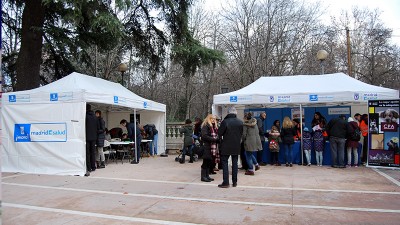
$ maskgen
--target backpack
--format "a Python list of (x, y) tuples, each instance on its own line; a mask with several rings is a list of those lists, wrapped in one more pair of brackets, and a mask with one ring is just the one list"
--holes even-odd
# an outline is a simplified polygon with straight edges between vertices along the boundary
[(356, 130), (355, 128), (353, 133), (351, 133), (351, 140), (355, 141), (359, 141), (361, 138), (361, 132), (359, 128), (357, 126)]

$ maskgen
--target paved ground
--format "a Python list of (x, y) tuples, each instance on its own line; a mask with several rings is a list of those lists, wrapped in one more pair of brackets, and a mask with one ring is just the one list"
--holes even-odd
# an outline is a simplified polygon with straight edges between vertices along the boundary
[(223, 224), (400, 224), (400, 171), (368, 168), (364, 167), (343, 169), (311, 166), (278, 167), (270, 166), (263, 167), (253, 176), (245, 176), (242, 170), (239, 175), (238, 187), (225, 189), (216, 188), (222, 180), (222, 170), (213, 176), (216, 180), (210, 183), (200, 182), (200, 162), (181, 164), (175, 162), (173, 155), (165, 158), (144, 158), (139, 165), (109, 163), (106, 169), (97, 170), (89, 177), (18, 174), (2, 173), (2, 225), (35, 224), (57, 225), (96, 224)]

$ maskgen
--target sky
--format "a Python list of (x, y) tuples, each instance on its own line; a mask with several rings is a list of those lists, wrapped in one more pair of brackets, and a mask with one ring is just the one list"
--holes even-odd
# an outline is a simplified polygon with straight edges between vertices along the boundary
[[(331, 15), (339, 15), (342, 10), (350, 11), (353, 6), (357, 6), (360, 8), (367, 8), (371, 10), (378, 9), (382, 12), (380, 18), (383, 22), (387, 28), (391, 28), (393, 31), (393, 36), (392, 41), (400, 47), (400, 0), (304, 0), (307, 2), (313, 3), (318, 2), (322, 2), (322, 9), (326, 9), (325, 16), (327, 17), (322, 19), (328, 21), (329, 21)], [(211, 10), (217, 10), (221, 8), (221, 4), (228, 0), (203, 0), (205, 7)]]

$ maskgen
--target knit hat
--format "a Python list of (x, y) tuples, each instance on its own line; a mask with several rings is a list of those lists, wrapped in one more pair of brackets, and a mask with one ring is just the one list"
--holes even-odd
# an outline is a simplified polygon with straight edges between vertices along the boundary
[(307, 132), (310, 130), (306, 127), (305, 126), (303, 130)]
[(349, 117), (347, 121), (349, 122), (353, 122), (355, 120), (351, 117)]

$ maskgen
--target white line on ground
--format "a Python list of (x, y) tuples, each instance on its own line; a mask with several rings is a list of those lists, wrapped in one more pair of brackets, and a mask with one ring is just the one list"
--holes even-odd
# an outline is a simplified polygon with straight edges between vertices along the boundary
[(17, 208), (35, 210), (49, 212), (61, 213), (68, 214), (83, 216), (89, 217), (93, 217), (107, 219), (119, 220), (123, 221), (136, 222), (150, 223), (154, 224), (183, 225), (192, 225), (195, 223), (187, 223), (171, 221), (159, 220), (134, 217), (119, 216), (97, 213), (85, 212), (73, 210), (60, 209), (43, 207), (34, 206), (18, 204), (8, 203), (4, 203), (3, 201), (2, 205), (6, 207), (10, 207)]
[(400, 187), (400, 182), (399, 182), (393, 178), (381, 171), (379, 169), (373, 168), (374, 171), (383, 176), (396, 185)]
[[(242, 188), (255, 189), (264, 189), (275, 190), (306, 191), (327, 192), (349, 193), (373, 194), (383, 194), (396, 195), (400, 195), (400, 192), (392, 192), (374, 191), (352, 190), (348, 190), (326, 189), (317, 189), (303, 188), (279, 187), (257, 186), (243, 186), (239, 185), (238, 187)], [(216, 184), (202, 183), (184, 182), (166, 181), (154, 180), (136, 179), (120, 178), (98, 177), (90, 177), (90, 179), (97, 179), (114, 180), (129, 181), (142, 182), (157, 183), (161, 183), (189, 185), (214, 186), (216, 186)]]
[(2, 179), (13, 178), (23, 176), (27, 174), (24, 174), (20, 173), (22, 174), (18, 174), (7, 176), (3, 176), (2, 174)]
[(234, 204), (251, 205), (264, 206), (287, 207), (303, 208), (316, 209), (337, 210), (354, 211), (375, 212), (396, 213), (400, 213), (400, 210), (385, 209), (363, 208), (341, 207), (324, 206), (308, 205), (297, 205), (276, 203), (256, 202), (239, 201), (225, 200), (212, 199), (200, 198), (191, 198), (168, 196), (158, 195), (140, 194), (126, 193), (106, 191), (94, 190), (81, 189), (73, 188), (57, 187), (34, 185), (25, 184), (9, 183), (4, 182), (1, 184), (6, 185), (26, 187), (37, 188), (70, 191), (107, 194), (118, 195), (152, 198), (164, 199), (177, 200), (181, 200), (201, 202), (210, 202), (215, 203)]

